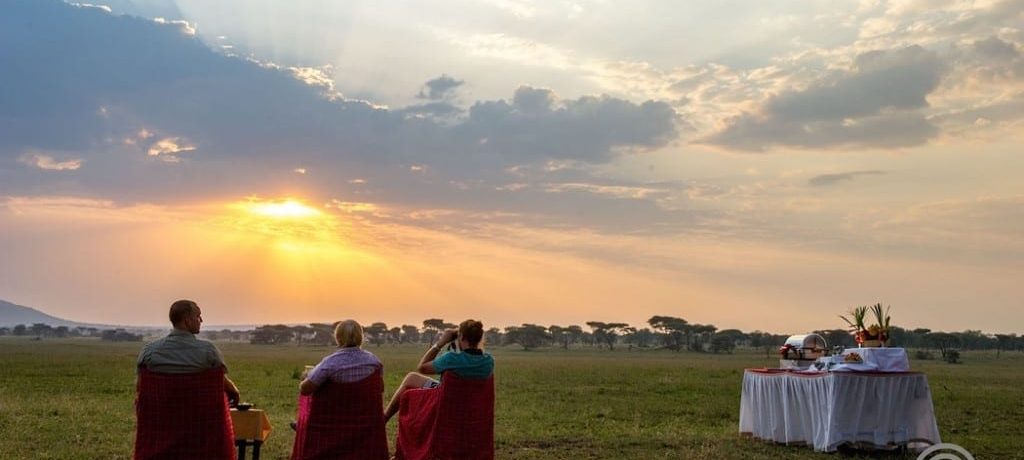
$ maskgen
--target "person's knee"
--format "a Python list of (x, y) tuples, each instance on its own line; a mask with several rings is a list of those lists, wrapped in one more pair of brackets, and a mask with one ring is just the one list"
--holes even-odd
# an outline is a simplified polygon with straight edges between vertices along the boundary
[(421, 388), (424, 384), (429, 378), (421, 374), (415, 372), (411, 372), (407, 374), (402, 383), (402, 387), (413, 389)]

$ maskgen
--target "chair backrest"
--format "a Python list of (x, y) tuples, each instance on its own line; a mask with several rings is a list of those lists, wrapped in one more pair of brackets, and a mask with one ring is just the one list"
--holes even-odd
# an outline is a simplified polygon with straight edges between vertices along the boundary
[(327, 382), (320, 386), (313, 395), (299, 397), (296, 434), (291, 460), (336, 459), (387, 459), (389, 454), (383, 415), (383, 380), (381, 372), (377, 372), (359, 381), (349, 383)]
[[(442, 377), (442, 385), (439, 387), (442, 391), (438, 417), (440, 438), (443, 446), (449, 449), (459, 449), (463, 447), (493, 446), (494, 404), (495, 398), (493, 376), (486, 379), (464, 379), (451, 372), (445, 372)], [(470, 458), (471, 452), (458, 452), (464, 455), (456, 458)], [(445, 429), (450, 427), (458, 427), (458, 429)]]
[(441, 386), (431, 390), (410, 390), (403, 395), (402, 412), (399, 421), (398, 445), (401, 459), (489, 460), (494, 458), (494, 403), (495, 397), (493, 376), (486, 379), (464, 379), (451, 372), (444, 372)]
[(141, 460), (196, 458), (231, 460), (235, 455), (233, 430), (226, 396), (224, 392), (224, 372), (223, 368), (188, 374), (160, 374), (140, 368), (137, 383), (137, 392), (135, 405), (137, 422), (133, 459)]

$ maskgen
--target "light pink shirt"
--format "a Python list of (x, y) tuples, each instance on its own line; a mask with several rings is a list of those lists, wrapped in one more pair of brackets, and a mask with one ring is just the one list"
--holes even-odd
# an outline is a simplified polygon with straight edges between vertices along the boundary
[(324, 358), (309, 374), (307, 378), (318, 386), (329, 380), (333, 382), (355, 382), (363, 379), (382, 369), (382, 364), (374, 354), (357, 347), (340, 348)]

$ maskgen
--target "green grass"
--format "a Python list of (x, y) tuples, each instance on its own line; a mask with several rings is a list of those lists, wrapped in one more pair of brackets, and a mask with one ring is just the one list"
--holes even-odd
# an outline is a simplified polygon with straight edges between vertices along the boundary
[[(721, 355), (653, 351), (545, 350), (525, 352), (512, 348), (491, 349), (497, 360), (496, 457), (503, 459), (680, 459), (754, 459), (837, 458), (804, 447), (784, 446), (744, 438), (737, 434), (742, 368), (776, 364), (755, 351)], [(85, 339), (36, 341), (24, 338), (3, 337), (0, 346), (0, 459), (129, 459), (133, 440), (134, 361), (142, 344), (114, 344)], [(951, 365), (935, 361), (913, 361), (913, 367), (928, 374), (943, 441), (964, 445), (979, 458), (1024, 458), (1024, 353), (1004, 353), (1000, 360), (990, 353), (964, 353), (965, 364)], [(246, 400), (267, 411), (275, 429), (263, 451), (264, 459), (287, 459), (294, 436), (287, 424), (293, 418), (298, 383), (292, 375), (329, 352), (328, 348), (219, 343), (230, 367), (230, 373)], [(369, 347), (385, 363), (387, 396), (418, 361), (421, 347)], [(841, 458), (869, 458), (869, 454), (842, 454)], [(912, 455), (881, 455), (885, 458), (916, 458)], [(388, 428), (393, 438), (396, 424), (392, 421)]]

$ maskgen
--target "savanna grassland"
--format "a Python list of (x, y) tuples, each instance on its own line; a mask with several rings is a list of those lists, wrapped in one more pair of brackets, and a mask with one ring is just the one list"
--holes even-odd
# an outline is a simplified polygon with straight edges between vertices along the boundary
[[(737, 432), (742, 369), (777, 365), (777, 360), (759, 351), (739, 351), (730, 355), (593, 349), (524, 351), (502, 347), (490, 349), (497, 359), (496, 448), (499, 459), (683, 459), (916, 458), (909, 454), (818, 454), (805, 447), (777, 445), (741, 437)], [(0, 337), (0, 459), (130, 459), (134, 426), (134, 365), (141, 343), (106, 343), (90, 339), (44, 340)], [(928, 374), (942, 440), (964, 446), (981, 459), (1024, 458), (1024, 353), (1004, 353), (997, 359), (994, 353), (964, 353), (964, 364), (952, 365), (937, 361), (913, 361), (911, 366)], [(327, 347), (263, 346), (235, 343), (219, 343), (244, 399), (267, 411), (275, 429), (263, 450), (263, 459), (287, 459), (294, 436), (288, 425), (294, 414), (299, 370), (331, 351)], [(384, 361), (388, 397), (405, 373), (416, 364), (423, 346), (368, 347)], [(387, 428), (392, 439), (396, 428), (394, 419)]]

